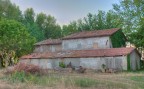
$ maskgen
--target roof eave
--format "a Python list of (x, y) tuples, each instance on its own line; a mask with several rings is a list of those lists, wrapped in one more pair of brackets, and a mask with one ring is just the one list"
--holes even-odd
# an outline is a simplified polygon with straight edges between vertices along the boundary
[(63, 43), (54, 43), (52, 44), (34, 44), (34, 46), (38, 46), (45, 45), (58, 45)]
[(82, 39), (89, 38), (102, 37), (106, 37), (111, 35), (105, 35), (103, 36), (94, 36), (84, 37), (80, 37), (68, 38), (64, 38), (61, 40), (65, 40), (74, 39)]

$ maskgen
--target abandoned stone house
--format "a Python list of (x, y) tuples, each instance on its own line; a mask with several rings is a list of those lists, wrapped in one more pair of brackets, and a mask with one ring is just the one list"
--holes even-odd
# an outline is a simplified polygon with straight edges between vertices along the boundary
[(141, 56), (138, 51), (134, 48), (130, 47), (128, 48), (124, 47), (127, 45), (125, 43), (127, 39), (125, 37), (121, 29), (117, 28), (115, 28), (111, 29), (98, 30), (90, 31), (85, 31), (72, 34), (61, 39), (50, 39), (39, 42), (34, 45), (35, 47), (34, 52), (28, 55), (25, 55), (20, 58), (21, 59), (20, 62), (26, 62), (24, 63), (34, 64), (39, 66), (44, 69), (48, 69), (46, 68), (52, 69), (59, 66), (59, 62), (64, 62), (66, 65), (70, 63), (75, 67), (83, 66), (84, 67), (90, 69), (101, 69), (102, 65), (104, 65), (108, 68), (110, 69), (127, 70), (133, 70), (140, 69), (140, 64)]

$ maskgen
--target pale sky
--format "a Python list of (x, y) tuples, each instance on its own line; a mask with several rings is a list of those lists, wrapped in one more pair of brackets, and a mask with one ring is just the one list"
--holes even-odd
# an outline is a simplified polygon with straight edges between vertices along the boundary
[(32, 7), (34, 9), (35, 13), (38, 13), (43, 12), (47, 14), (49, 14), (53, 16), (57, 19), (57, 23), (61, 25), (68, 24), (70, 21), (77, 20), (84, 17), (89, 13), (91, 13), (96, 14), (98, 10), (108, 11), (108, 10), (112, 9), (112, 4), (117, 3), (119, 3), (119, 0), (11, 0), (12, 2), (13, 3), (14, 3), (19, 6), (22, 11), (26, 10), (26, 8), (28, 8)]

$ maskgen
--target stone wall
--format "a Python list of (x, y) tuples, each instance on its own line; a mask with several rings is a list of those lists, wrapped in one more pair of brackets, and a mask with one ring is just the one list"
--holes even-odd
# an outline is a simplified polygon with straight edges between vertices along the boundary
[(87, 49), (91, 49), (106, 48), (112, 48), (112, 44), (110, 38), (108, 37), (96, 37), (94, 38), (90, 38), (76, 39), (63, 40), (62, 45), (62, 49), (65, 50), (78, 50)]
[(127, 57), (125, 56), (120, 56), (118, 57), (105, 57), (89, 58), (67, 58), (59, 59), (61, 58), (55, 59), (35, 59), (25, 60), (21, 60), (21, 62), (23, 62), (31, 64), (37, 65), (44, 69), (50, 68), (51, 69), (57, 67), (59, 67), (59, 62), (64, 62), (66, 65), (70, 63), (71, 61), (71, 64), (75, 67), (77, 67), (82, 66), (89, 69), (100, 69), (102, 68), (102, 64), (106, 65), (106, 68), (115, 69), (123, 70), (127, 70), (127, 64), (126, 62), (128, 61), (125, 61)]
[[(127, 70), (128, 63), (127, 62), (127, 56), (118, 56), (116, 57), (104, 57), (88, 58), (65, 58), (49, 59), (32, 59), (20, 60), (20, 62), (24, 62), (25, 63), (37, 65), (44, 69), (50, 68), (51, 69), (56, 68), (54, 67), (59, 67), (59, 62), (64, 62), (66, 65), (70, 63), (71, 61), (71, 64), (75, 67), (83, 66), (84, 67), (90, 69), (101, 69), (103, 64), (107, 67), (105, 68), (114, 69), (123, 70)], [(135, 51), (133, 51), (130, 55), (130, 66), (131, 70), (141, 69), (140, 68), (140, 58), (139, 54)]]
[(35, 48), (34, 52), (50, 52), (61, 51), (62, 49), (61, 45), (42, 45), (38, 46), (35, 46)]
[(106, 68), (112, 69), (125, 70), (127, 69), (124, 67), (128, 66), (126, 65), (125, 64), (126, 61), (122, 61), (127, 59), (126, 58), (125, 56), (120, 56), (118, 57), (105, 57), (91, 58), (83, 58), (79, 59), (81, 60), (80, 64), (81, 66), (85, 66), (86, 68), (95, 69), (101, 69), (103, 64), (107, 67)]
[(130, 60), (131, 58), (130, 63), (130, 68), (133, 70), (140, 69), (140, 62), (141, 58), (140, 57), (136, 51), (133, 51), (130, 55)]

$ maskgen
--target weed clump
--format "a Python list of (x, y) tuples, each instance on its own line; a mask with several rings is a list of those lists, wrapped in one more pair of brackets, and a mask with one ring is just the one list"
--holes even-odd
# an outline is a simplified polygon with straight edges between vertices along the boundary
[(9, 69), (5, 72), (8, 74), (11, 74), (17, 72), (25, 72), (26, 74), (30, 73), (31, 74), (38, 74), (42, 71), (39, 71), (42, 69), (38, 68), (40, 67), (32, 64), (20, 63), (18, 63), (18, 64), (12, 67), (8, 68)]

